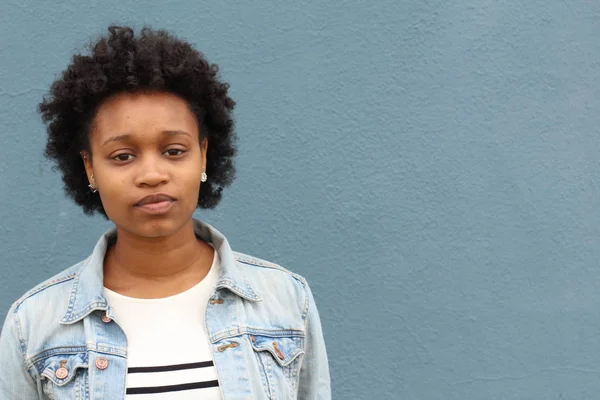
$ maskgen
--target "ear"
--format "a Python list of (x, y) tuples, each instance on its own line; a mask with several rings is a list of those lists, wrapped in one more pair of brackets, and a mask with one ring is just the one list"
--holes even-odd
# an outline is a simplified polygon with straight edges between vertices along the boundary
[(91, 157), (90, 153), (84, 150), (80, 152), (80, 154), (82, 158), (88, 179), (88, 181), (92, 184), (96, 184), (89, 178), (93, 176), (93, 169), (92, 164)]

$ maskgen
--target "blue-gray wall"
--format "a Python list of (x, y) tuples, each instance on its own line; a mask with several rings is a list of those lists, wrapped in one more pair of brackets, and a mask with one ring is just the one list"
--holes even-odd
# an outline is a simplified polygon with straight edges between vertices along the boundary
[(227, 235), (236, 249), (278, 262), (309, 278), (320, 308), (331, 361), (334, 396), (339, 399), (596, 399), (600, 390), (600, 103), (600, 3), (593, 1), (480, 1), (378, 1), (310, 2), (179, 1), (33, 2), (7, 0), (0, 7), (0, 123), (2, 135), (0, 150), (0, 315), (30, 286), (86, 256), (108, 223), (99, 217), (89, 219), (63, 196), (59, 177), (41, 156), (46, 134), (34, 110), (45, 90), (67, 63), (70, 55), (113, 21), (167, 28), (195, 43), (220, 69), (238, 103), (236, 115), (240, 144), (238, 179), (216, 211), (197, 213)]

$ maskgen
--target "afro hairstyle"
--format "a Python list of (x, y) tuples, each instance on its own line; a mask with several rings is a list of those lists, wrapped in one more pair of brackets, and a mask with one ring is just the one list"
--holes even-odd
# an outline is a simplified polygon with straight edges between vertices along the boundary
[(81, 157), (81, 151), (90, 151), (89, 134), (96, 112), (104, 100), (118, 93), (153, 91), (172, 93), (187, 101), (197, 120), (201, 137), (208, 139), (206, 174), (210, 177), (202, 186), (198, 199), (198, 208), (214, 208), (222, 198), (222, 190), (233, 181), (235, 173), (233, 159), (236, 154), (234, 123), (231, 113), (236, 103), (227, 94), (230, 85), (219, 80), (217, 65), (208, 63), (203, 54), (192, 47), (190, 43), (175, 37), (167, 31), (144, 27), (136, 37), (133, 28), (125, 26), (110, 26), (107, 34), (89, 45), (89, 54), (75, 54), (60, 78), (55, 81), (39, 106), (39, 112), (47, 127), (48, 137), (44, 155), (55, 163), (55, 168), (61, 172), (66, 195), (82, 207), (85, 213), (91, 215), (98, 212), (108, 219), (98, 194), (91, 193), (88, 187), (88, 180)]

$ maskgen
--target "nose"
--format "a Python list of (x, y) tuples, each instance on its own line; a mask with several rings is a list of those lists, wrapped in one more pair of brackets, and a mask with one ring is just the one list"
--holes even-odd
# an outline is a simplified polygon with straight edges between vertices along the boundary
[(135, 181), (136, 186), (156, 186), (168, 182), (168, 174), (162, 160), (158, 157), (147, 155), (140, 156), (141, 160), (138, 160), (138, 169)]

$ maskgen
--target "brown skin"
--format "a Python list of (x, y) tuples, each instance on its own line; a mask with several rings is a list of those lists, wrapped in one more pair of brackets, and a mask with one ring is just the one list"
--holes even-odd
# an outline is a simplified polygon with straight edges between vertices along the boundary
[[(198, 124), (186, 101), (174, 95), (160, 92), (134, 94), (124, 93), (115, 95), (103, 102), (95, 116), (89, 136), (91, 153), (81, 152), (89, 182), (97, 188), (105, 211), (116, 227), (118, 240), (107, 252), (104, 261), (104, 286), (123, 295), (139, 298), (159, 298), (173, 295), (191, 288), (203, 279), (210, 269), (214, 254), (212, 247), (195, 237), (192, 216), (197, 206), (202, 171), (206, 168), (207, 139), (199, 137)], [(159, 193), (166, 194), (176, 199), (166, 214), (152, 215), (135, 206), (143, 197)]]

